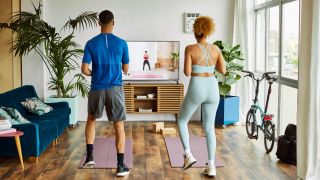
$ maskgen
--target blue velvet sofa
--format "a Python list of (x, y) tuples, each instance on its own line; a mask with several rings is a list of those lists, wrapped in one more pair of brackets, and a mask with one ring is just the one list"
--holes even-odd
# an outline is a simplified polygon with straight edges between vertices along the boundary
[[(51, 112), (41, 115), (41, 116), (30, 113), (29, 111), (22, 106), (21, 102), (27, 98), (34, 97), (38, 97), (35, 90), (33, 86), (27, 85), (10, 91), (0, 94), (0, 106), (10, 107), (16, 109), (20, 112), (22, 116), (29, 120), (31, 123), (27, 124), (13, 125), (13, 127), (20, 131), (24, 132), (24, 135), (20, 137), (21, 145), (22, 149), (22, 153), (24, 157), (39, 157), (41, 153), (45, 151), (48, 146), (49, 145), (62, 134), (69, 124), (69, 115), (71, 112), (67, 102), (47, 103), (49, 105), (54, 108)], [(0, 138), (0, 157), (5, 156), (18, 156), (15, 143), (14, 138)]]

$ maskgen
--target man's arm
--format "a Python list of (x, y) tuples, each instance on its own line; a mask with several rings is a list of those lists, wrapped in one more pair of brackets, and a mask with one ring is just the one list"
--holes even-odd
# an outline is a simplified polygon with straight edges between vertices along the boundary
[(91, 71), (89, 67), (89, 64), (85, 63), (82, 63), (81, 70), (82, 73), (87, 76), (91, 76)]
[(128, 73), (129, 65), (130, 64), (122, 64), (122, 70), (126, 75)]

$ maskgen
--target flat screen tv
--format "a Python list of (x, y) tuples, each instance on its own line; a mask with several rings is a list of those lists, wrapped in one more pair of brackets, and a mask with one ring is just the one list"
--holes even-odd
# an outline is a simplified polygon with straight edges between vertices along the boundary
[(175, 59), (173, 58), (172, 53), (178, 54), (180, 50), (180, 42), (178, 41), (128, 41), (129, 57), (130, 60), (129, 65), (129, 72), (123, 75), (123, 80), (127, 81), (164, 80), (172, 80), (177, 81), (179, 78), (179, 57)]

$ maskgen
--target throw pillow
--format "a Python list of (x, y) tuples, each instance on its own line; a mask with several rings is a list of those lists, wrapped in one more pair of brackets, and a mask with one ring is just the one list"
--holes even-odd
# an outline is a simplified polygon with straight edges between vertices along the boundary
[(28, 98), (24, 101), (20, 103), (25, 107), (25, 108), (29, 110), (29, 112), (39, 115), (41, 115), (49, 112), (53, 110), (54, 109), (50, 106), (44, 103), (39, 99), (36, 97), (31, 97), (33, 98)]
[(13, 124), (21, 124), (32, 123), (26, 119), (22, 116), (18, 110), (12, 108), (6, 107), (2, 107), (0, 108), (4, 110), (8, 113), (6, 114), (9, 114), (11, 118), (8, 120)]

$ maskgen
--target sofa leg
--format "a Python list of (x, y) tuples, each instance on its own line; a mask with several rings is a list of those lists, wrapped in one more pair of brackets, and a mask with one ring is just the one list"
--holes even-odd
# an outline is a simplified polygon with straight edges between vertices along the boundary
[(67, 125), (66, 131), (67, 129), (67, 133), (69, 131), (69, 127)]
[(37, 165), (39, 162), (39, 157), (29, 157), (29, 159), (31, 162), (35, 162)]
[(56, 147), (58, 144), (58, 138), (56, 138), (55, 141)]

